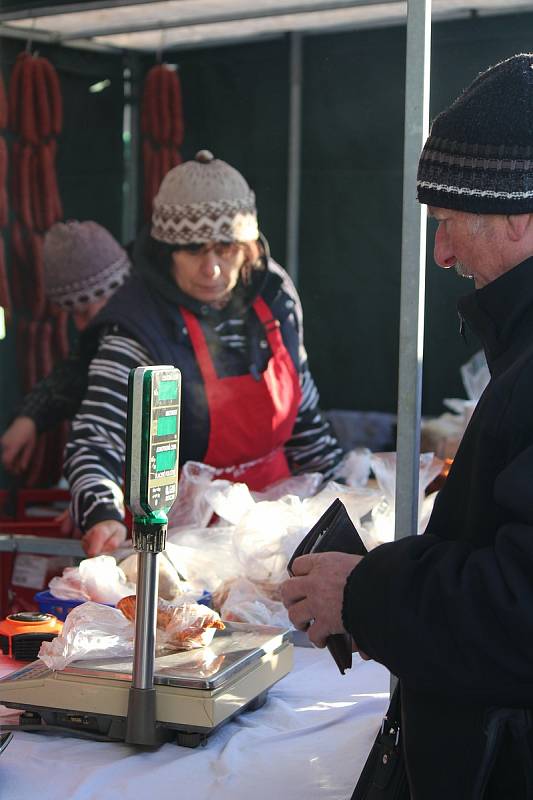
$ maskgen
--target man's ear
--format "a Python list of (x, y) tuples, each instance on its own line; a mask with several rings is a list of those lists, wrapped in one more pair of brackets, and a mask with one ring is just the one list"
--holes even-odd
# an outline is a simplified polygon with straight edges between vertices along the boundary
[(531, 230), (532, 222), (532, 214), (519, 214), (517, 215), (507, 215), (506, 218), (509, 238), (513, 241), (518, 242)]

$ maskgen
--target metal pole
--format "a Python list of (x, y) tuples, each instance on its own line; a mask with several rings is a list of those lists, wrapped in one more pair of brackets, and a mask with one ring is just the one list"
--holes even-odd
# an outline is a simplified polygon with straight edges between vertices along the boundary
[(302, 37), (300, 33), (290, 33), (290, 83), (289, 116), (288, 167), (286, 254), (286, 267), (295, 284), (298, 285), (299, 235), (300, 195), (301, 155), (301, 107), (302, 85)]
[(125, 58), (124, 69), (123, 159), (123, 189), (122, 242), (126, 245), (133, 241), (137, 235), (139, 184), (139, 139), (140, 123), (139, 119), (140, 85), (140, 61), (137, 55), (129, 53)]
[(431, 0), (408, 0), (406, 66), (403, 203), (400, 318), (396, 494), (395, 539), (417, 533), (419, 513), (419, 465), (425, 282), (426, 240), (426, 209), (416, 201), (416, 175), (419, 156), (428, 132), (430, 74)]
[(153, 685), (156, 623), (158, 587), (158, 574), (157, 563), (158, 553), (146, 552), (138, 552), (137, 604), (136, 609), (135, 651), (133, 663), (132, 686), (138, 689), (151, 689)]

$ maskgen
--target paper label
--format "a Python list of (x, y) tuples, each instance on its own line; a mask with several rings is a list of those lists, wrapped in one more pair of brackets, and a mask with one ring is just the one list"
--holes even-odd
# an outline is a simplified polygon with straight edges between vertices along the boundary
[(40, 590), (45, 588), (45, 584), (49, 561), (47, 557), (43, 556), (28, 554), (17, 554), (15, 558), (11, 582), (13, 586), (26, 587)]

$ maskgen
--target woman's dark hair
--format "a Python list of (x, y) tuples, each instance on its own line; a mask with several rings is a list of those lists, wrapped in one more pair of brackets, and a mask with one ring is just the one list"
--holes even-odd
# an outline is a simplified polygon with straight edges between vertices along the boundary
[[(172, 254), (181, 250), (186, 250), (189, 245), (170, 244), (159, 241), (149, 235), (146, 240), (145, 252), (145, 256), (149, 262), (156, 270), (162, 274), (170, 272), (172, 261)], [(261, 234), (259, 238), (256, 242), (246, 243), (241, 243), (246, 247), (250, 249), (250, 257), (243, 267), (242, 278), (244, 283), (249, 283), (251, 279), (251, 274), (253, 270), (265, 269), (266, 267), (269, 255), (269, 249), (267, 240)]]

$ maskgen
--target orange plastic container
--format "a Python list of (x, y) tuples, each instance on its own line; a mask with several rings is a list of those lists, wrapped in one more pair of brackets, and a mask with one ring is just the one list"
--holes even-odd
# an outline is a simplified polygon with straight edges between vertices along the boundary
[(9, 616), (0, 622), (0, 649), (3, 654), (17, 660), (26, 660), (31, 661), (36, 659), (42, 642), (54, 639), (62, 630), (63, 624), (53, 615), (40, 612), (20, 612)]

